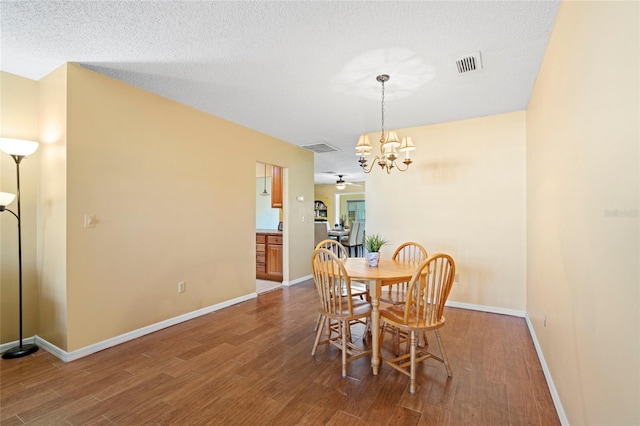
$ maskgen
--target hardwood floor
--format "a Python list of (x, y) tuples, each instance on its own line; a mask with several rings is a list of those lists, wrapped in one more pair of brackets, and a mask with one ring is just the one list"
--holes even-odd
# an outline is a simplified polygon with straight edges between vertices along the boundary
[[(342, 380), (339, 351), (327, 345), (320, 347), (315, 357), (311, 357), (318, 296), (312, 282), (262, 294), (258, 298), (183, 323), (69, 363), (64, 363), (43, 350), (22, 359), (0, 360), (0, 423), (4, 426), (27, 424), (58, 425), (202, 425), (206, 424), (243, 425), (545, 425), (560, 424), (538, 359), (524, 319), (452, 308), (446, 310), (447, 323), (440, 331), (454, 374), (450, 380), (442, 364), (430, 359), (419, 368), (415, 396), (409, 394), (407, 377), (384, 365), (378, 376), (372, 376), (369, 357), (349, 364), (349, 377)], [(354, 331), (354, 339), (361, 337), (362, 329)]]

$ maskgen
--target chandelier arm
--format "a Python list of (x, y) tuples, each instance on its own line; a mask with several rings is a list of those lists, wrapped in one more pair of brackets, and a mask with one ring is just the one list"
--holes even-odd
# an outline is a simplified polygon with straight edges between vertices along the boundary
[(371, 172), (374, 166), (375, 165), (382, 159), (377, 156), (375, 156), (372, 160), (372, 161), (368, 169), (368, 171), (366, 166), (361, 164), (361, 166), (365, 174), (367, 174)]
[(394, 161), (395, 166), (398, 171), (403, 172), (408, 170), (410, 165), (403, 162), (402, 163), (403, 165), (404, 163), (406, 167), (404, 169), (400, 168), (399, 163), (398, 163)]

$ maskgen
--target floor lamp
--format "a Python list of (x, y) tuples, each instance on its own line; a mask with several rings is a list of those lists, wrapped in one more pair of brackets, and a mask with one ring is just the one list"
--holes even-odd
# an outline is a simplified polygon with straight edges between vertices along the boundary
[(35, 344), (23, 344), (23, 316), (22, 263), (21, 221), (20, 171), (19, 168), (22, 159), (35, 152), (38, 147), (38, 143), (33, 141), (7, 138), (0, 138), (0, 150), (12, 156), (16, 164), (17, 199), (17, 213), (5, 208), (10, 204), (16, 196), (10, 193), (0, 193), (0, 212), (8, 211), (15, 216), (18, 222), (18, 252), (19, 274), (19, 345), (9, 349), (2, 354), (2, 358), (7, 359), (19, 358), (34, 353), (40, 348)]

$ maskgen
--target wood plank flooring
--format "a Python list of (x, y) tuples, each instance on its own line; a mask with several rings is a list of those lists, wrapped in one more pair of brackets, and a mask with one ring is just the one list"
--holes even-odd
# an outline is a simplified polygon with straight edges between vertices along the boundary
[[(41, 425), (446, 425), (560, 425), (538, 358), (524, 320), (520, 318), (452, 308), (446, 310), (447, 323), (440, 331), (454, 373), (450, 380), (442, 364), (430, 359), (419, 367), (416, 394), (409, 395), (407, 377), (384, 366), (378, 376), (372, 376), (369, 357), (349, 364), (349, 378), (342, 379), (339, 351), (327, 345), (319, 348), (315, 357), (311, 356), (318, 298), (312, 280), (298, 285), (262, 294), (258, 298), (200, 317), (69, 363), (64, 363), (43, 350), (25, 358), (0, 361), (0, 423), (4, 426), (28, 424)], [(362, 329), (353, 331), (356, 344), (362, 333)]]

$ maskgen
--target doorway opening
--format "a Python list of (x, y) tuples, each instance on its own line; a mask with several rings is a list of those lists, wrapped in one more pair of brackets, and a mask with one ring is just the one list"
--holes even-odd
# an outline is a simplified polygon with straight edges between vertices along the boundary
[(283, 168), (267, 163), (257, 162), (255, 179), (256, 215), (256, 290), (258, 294), (277, 289), (282, 287), (283, 280), (284, 262), (283, 214), (284, 200)]

